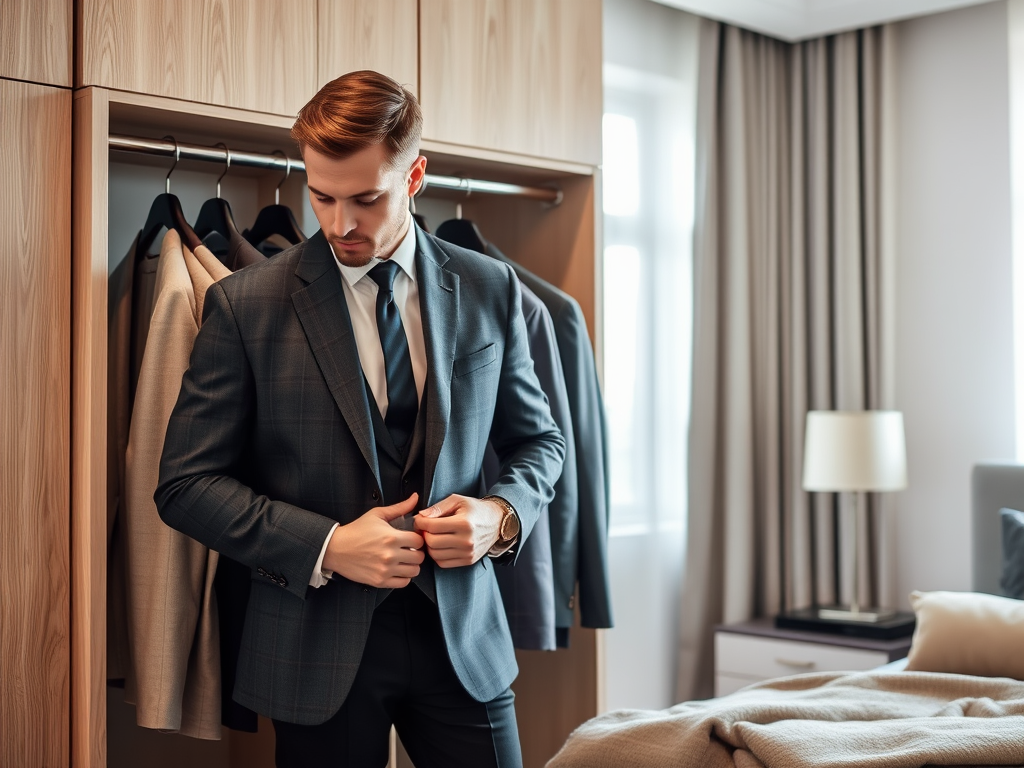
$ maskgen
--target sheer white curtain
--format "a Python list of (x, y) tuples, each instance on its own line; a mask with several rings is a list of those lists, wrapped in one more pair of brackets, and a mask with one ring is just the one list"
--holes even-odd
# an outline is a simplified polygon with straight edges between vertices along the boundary
[[(805, 494), (800, 487), (804, 418), (808, 409), (875, 409), (891, 405), (893, 316), (892, 190), (893, 34), (889, 28), (873, 28), (791, 45), (715, 22), (702, 21), (697, 120), (697, 206), (694, 259), (695, 310), (691, 425), (690, 430), (688, 540), (681, 615), (677, 697), (685, 699), (712, 695), (712, 626), (812, 604), (847, 600), (852, 590), (852, 563), (839, 552), (854, 532), (841, 530), (850, 520), (831, 496)], [(873, 499), (862, 549), (866, 586), (874, 597), (885, 590), (887, 555), (879, 549), (879, 527), (885, 520)]]
[(698, 18), (647, 0), (605, 0), (603, 211), (603, 388), (609, 424), (611, 503), (609, 557), (616, 626), (605, 634), (606, 704), (611, 709), (634, 707), (657, 709), (673, 704), (685, 535), (686, 488), (685, 477), (692, 330), (692, 246)]

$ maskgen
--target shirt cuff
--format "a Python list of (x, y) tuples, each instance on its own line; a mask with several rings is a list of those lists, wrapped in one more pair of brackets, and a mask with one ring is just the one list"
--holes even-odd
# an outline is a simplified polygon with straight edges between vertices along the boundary
[(323, 562), (327, 548), (335, 530), (339, 527), (339, 523), (335, 523), (328, 533), (313, 571), (309, 582), (309, 586), (316, 588), (326, 585), (333, 575), (333, 571), (323, 569)]
[(518, 541), (518, 536), (512, 541), (503, 546), (495, 545), (487, 552), (487, 556), (491, 558), (498, 558), (510, 551), (515, 546)]

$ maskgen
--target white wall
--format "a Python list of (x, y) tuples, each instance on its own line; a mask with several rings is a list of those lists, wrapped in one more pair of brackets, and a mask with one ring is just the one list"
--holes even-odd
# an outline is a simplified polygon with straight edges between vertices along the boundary
[(1008, 52), (1007, 5), (998, 2), (899, 23), (897, 54), (899, 120), (898, 179), (896, 399), (905, 416), (910, 486), (893, 500), (896, 538), (895, 601), (904, 607), (911, 589), (971, 589), (970, 470), (977, 460), (1012, 460), (1015, 454)]

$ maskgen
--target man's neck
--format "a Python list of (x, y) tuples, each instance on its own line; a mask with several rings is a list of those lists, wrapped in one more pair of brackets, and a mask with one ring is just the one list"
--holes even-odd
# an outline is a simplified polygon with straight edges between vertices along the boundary
[(383, 261), (389, 260), (392, 257), (407, 235), (410, 226), (412, 226), (412, 218), (410, 213), (407, 210), (404, 224), (401, 228), (399, 235), (395, 239), (393, 243), (385, 255), (378, 257)]

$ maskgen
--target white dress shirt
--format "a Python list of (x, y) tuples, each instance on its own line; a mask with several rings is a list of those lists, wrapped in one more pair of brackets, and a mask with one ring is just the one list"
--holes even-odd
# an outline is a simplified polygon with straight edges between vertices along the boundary
[[(376, 303), (378, 285), (367, 273), (383, 260), (376, 258), (362, 268), (346, 266), (336, 259), (356, 342), (360, 365), (381, 415), (386, 416), (388, 404), (385, 363), (376, 320)], [(408, 215), (405, 235), (389, 259), (400, 266), (393, 285), (394, 300), (399, 311), (406, 334), (418, 399), (422, 401), (427, 365), (415, 264), (416, 234), (412, 219)], [(339, 524), (335, 524), (328, 533), (310, 580), (310, 586), (319, 587), (327, 583), (333, 572), (323, 569), (323, 561), (329, 541)]]

